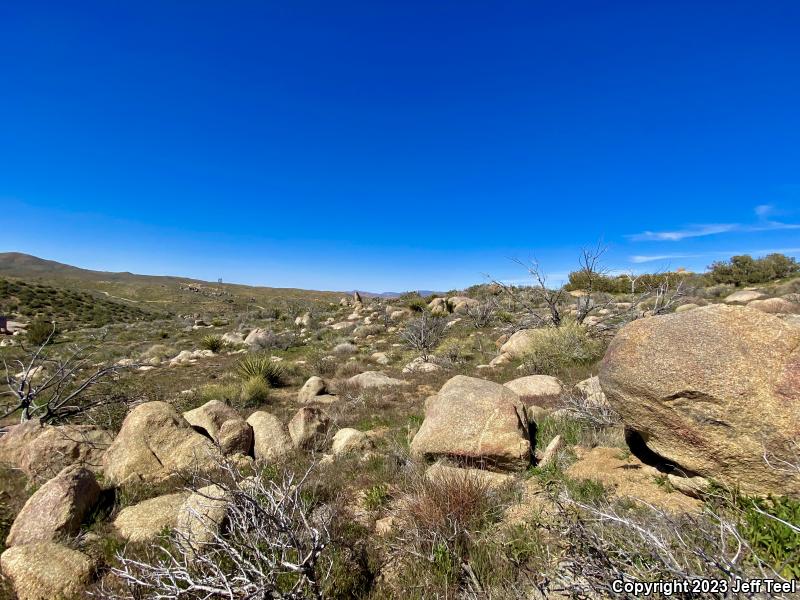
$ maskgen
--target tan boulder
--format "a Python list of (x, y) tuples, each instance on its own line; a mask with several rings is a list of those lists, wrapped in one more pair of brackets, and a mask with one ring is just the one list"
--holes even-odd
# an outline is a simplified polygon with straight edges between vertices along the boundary
[(542, 398), (546, 398), (560, 395), (563, 390), (561, 382), (555, 377), (547, 375), (532, 375), (515, 379), (504, 384), (504, 386), (510, 389), (518, 395), (523, 402), (535, 404), (537, 399)]
[(473, 468), (460, 468), (444, 464), (440, 462), (436, 462), (426, 470), (425, 475), (429, 480), (437, 482), (451, 482), (470, 481), (488, 490), (496, 490), (510, 487), (514, 484), (515, 480), (512, 475), (479, 469)]
[(190, 495), (183, 503), (178, 511), (175, 530), (180, 534), (179, 542), (193, 552), (201, 549), (212, 541), (223, 526), (226, 515), (226, 511), (229, 500), (228, 494), (219, 486), (214, 484), (199, 489)]
[(80, 552), (52, 542), (44, 542), (12, 547), (5, 551), (0, 558), (0, 569), (12, 584), (18, 600), (48, 600), (75, 599), (85, 597), (85, 589), (91, 583), (95, 566), (92, 561), (85, 555)]
[(459, 314), (465, 313), (470, 309), (479, 305), (480, 301), (464, 296), (453, 296), (448, 299), (448, 303), (452, 308), (454, 313)]
[(449, 313), (447, 300), (443, 298), (434, 298), (428, 305), (431, 314), (439, 316), (445, 315)]
[(748, 303), (747, 307), (755, 309), (765, 313), (774, 314), (796, 314), (800, 313), (800, 305), (797, 304), (783, 298), (769, 298), (767, 299), (755, 300)]
[(13, 546), (41, 542), (54, 541), (62, 537), (72, 536), (79, 532), (82, 522), (95, 505), (99, 497), (101, 490), (92, 472), (77, 465), (73, 465), (65, 468), (55, 477), (40, 487), (27, 501), (13, 523), (6, 541), (6, 546)]
[(247, 422), (253, 428), (254, 443), (253, 447), (255, 460), (275, 461), (292, 451), (292, 442), (283, 425), (277, 417), (265, 411), (256, 411), (248, 417)]
[(575, 391), (590, 404), (597, 406), (608, 406), (608, 402), (600, 384), (599, 376), (594, 376), (577, 383), (575, 386)]
[(374, 445), (372, 441), (366, 433), (352, 428), (344, 428), (337, 431), (332, 441), (332, 451), (334, 456), (341, 456), (349, 454), (362, 454), (372, 449)]
[(113, 523), (114, 527), (121, 537), (132, 542), (141, 542), (153, 540), (161, 534), (165, 529), (174, 529), (177, 524), (178, 511), (189, 496), (189, 492), (179, 492), (155, 497), (141, 502), (135, 505), (126, 507), (121, 510)]
[(375, 388), (402, 385), (407, 385), (406, 381), (390, 377), (383, 373), (378, 371), (367, 371), (349, 378), (348, 381), (350, 384), (359, 386), (363, 388)]
[(610, 404), (620, 415), (628, 427), (638, 433), (649, 449), (688, 472), (736, 486), (746, 493), (769, 493), (800, 495), (800, 475), (774, 467), (784, 461), (795, 462), (800, 428), (800, 330), (778, 318), (750, 308), (713, 305), (688, 312), (637, 320), (624, 327), (611, 342), (600, 369), (600, 383)]
[(239, 454), (249, 456), (253, 454), (254, 435), (253, 430), (249, 423), (242, 419), (231, 419), (223, 423), (219, 431), (218, 438), (218, 442), (221, 453), (227, 456), (235, 454)]
[(302, 407), (289, 422), (288, 427), (289, 434), (293, 444), (297, 448), (307, 448), (313, 445), (314, 442), (324, 435), (328, 428), (330, 421), (326, 413), (320, 409), (309, 407)]
[(512, 334), (509, 338), (500, 348), (500, 355), (505, 354), (512, 358), (521, 358), (528, 353), (530, 348), (542, 335), (542, 329), (523, 329)]
[(216, 468), (219, 454), (213, 443), (201, 434), (196, 432), (191, 426), (171, 405), (164, 402), (147, 402), (136, 407), (126, 417), (116, 438), (103, 457), (104, 472), (107, 479), (116, 485), (138, 482), (156, 483), (164, 481), (192, 471), (208, 472)]
[(311, 376), (305, 383), (299, 391), (297, 397), (299, 402), (303, 403), (314, 402), (318, 396), (327, 394), (327, 384), (321, 377), (315, 376)]
[(498, 469), (525, 469), (530, 464), (531, 456), (527, 417), (524, 406), (515, 393), (503, 385), (479, 379), (458, 375), (446, 382), (438, 393), (427, 402), (424, 420), (411, 445), (412, 455), (433, 458), (443, 457), (484, 463), (490, 467)]
[(763, 293), (753, 290), (740, 290), (728, 295), (724, 300), (725, 303), (732, 304), (744, 304), (764, 297)]
[(243, 420), (237, 411), (223, 402), (216, 400), (211, 400), (201, 406), (189, 411), (183, 413), (183, 416), (190, 425), (205, 432), (212, 440), (217, 441), (219, 435), (220, 429), (225, 422), (231, 420)]

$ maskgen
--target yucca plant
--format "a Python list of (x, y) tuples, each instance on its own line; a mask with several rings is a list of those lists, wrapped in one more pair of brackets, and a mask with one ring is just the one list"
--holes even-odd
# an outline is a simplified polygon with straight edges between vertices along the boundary
[(226, 344), (224, 340), (220, 336), (216, 335), (207, 335), (201, 339), (200, 345), (204, 349), (209, 350), (216, 354), (224, 348)]
[(241, 359), (237, 365), (236, 370), (240, 377), (245, 380), (249, 380), (253, 378), (260, 377), (272, 387), (277, 387), (283, 384), (285, 373), (283, 366), (271, 360), (271, 356), (264, 354), (250, 354)]

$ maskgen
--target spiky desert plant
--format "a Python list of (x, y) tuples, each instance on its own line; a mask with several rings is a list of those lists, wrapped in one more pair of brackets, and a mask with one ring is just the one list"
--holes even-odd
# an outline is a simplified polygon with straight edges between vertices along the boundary
[(269, 355), (263, 354), (248, 355), (241, 359), (237, 365), (236, 370), (242, 379), (249, 380), (256, 377), (260, 377), (272, 387), (277, 387), (283, 384), (285, 376), (285, 371), (283, 366), (273, 361)]
[(203, 349), (209, 350), (216, 354), (222, 350), (226, 345), (224, 340), (220, 336), (216, 335), (206, 335), (201, 340), (200, 344)]

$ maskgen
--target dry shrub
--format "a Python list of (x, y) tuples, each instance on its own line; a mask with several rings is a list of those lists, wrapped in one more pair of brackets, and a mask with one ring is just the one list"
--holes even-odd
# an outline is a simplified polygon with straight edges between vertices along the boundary
[(587, 332), (586, 328), (574, 322), (566, 322), (562, 326), (543, 329), (541, 334), (527, 350), (523, 358), (523, 364), (527, 372), (531, 374), (564, 375), (576, 370), (590, 366), (602, 357), (605, 349), (603, 341), (593, 337)]
[(337, 377), (345, 378), (354, 376), (369, 370), (372, 368), (360, 360), (348, 360), (339, 365), (336, 370), (335, 375)]

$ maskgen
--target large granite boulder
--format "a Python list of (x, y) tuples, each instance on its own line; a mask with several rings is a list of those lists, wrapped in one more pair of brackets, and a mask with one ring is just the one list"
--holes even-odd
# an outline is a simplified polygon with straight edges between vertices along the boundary
[(624, 327), (611, 342), (600, 369), (600, 384), (610, 404), (650, 450), (688, 472), (714, 479), (748, 493), (770, 493), (800, 495), (800, 473), (782, 468), (786, 464), (796, 464), (800, 430), (800, 329), (774, 316), (744, 307), (713, 305), (682, 313), (637, 320)]
[(119, 535), (127, 541), (136, 542), (150, 541), (156, 538), (165, 530), (176, 528), (178, 512), (190, 494), (186, 492), (179, 492), (155, 497), (124, 508), (119, 513), (113, 523), (114, 528)]
[(14, 521), (6, 541), (6, 546), (13, 546), (33, 543), (54, 541), (60, 538), (74, 535), (79, 532), (81, 524), (97, 502), (101, 491), (94, 474), (90, 471), (77, 465), (67, 467), (37, 490), (27, 501)]
[(137, 406), (127, 415), (117, 436), (103, 457), (104, 473), (107, 479), (115, 485), (141, 482), (148, 483), (157, 483), (191, 472), (208, 472), (216, 469), (220, 453), (209, 439), (196, 431), (170, 404), (163, 402), (148, 402)]
[(277, 417), (265, 411), (257, 411), (248, 416), (247, 423), (253, 428), (254, 442), (254, 456), (256, 460), (271, 462), (281, 458), (290, 452), (293, 447), (292, 442), (284, 426)]
[(87, 556), (78, 551), (53, 542), (44, 542), (11, 547), (4, 552), (0, 558), (0, 567), (13, 586), (17, 600), (44, 600), (85, 598), (85, 589), (91, 582), (95, 566)]
[(531, 449), (526, 411), (517, 394), (505, 386), (488, 381), (459, 375), (446, 382), (437, 395), (428, 399), (426, 403), (425, 418), (411, 445), (412, 455), (433, 458), (449, 458), (461, 462), (475, 463), (500, 470), (519, 470), (527, 468), (531, 461)]

